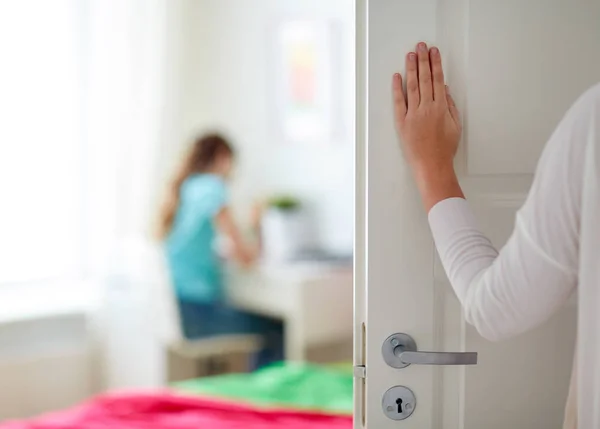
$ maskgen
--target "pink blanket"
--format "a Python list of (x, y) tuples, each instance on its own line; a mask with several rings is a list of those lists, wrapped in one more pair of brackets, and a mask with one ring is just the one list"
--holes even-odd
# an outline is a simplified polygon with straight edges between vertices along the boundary
[(109, 395), (96, 399), (77, 408), (27, 421), (0, 424), (0, 429), (158, 429), (296, 429), (350, 429), (352, 425), (351, 417), (325, 415), (320, 413), (279, 410), (266, 410), (224, 401), (192, 397), (184, 397), (168, 392), (156, 393), (126, 393)]

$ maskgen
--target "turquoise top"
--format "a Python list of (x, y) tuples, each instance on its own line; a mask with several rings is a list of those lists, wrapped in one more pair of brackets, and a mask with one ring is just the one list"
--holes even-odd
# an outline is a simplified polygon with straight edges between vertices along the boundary
[(221, 177), (209, 174), (198, 174), (190, 177), (184, 182), (180, 190), (180, 202), (171, 232), (166, 240), (165, 247), (167, 259), (176, 293), (179, 299), (190, 301), (207, 303), (219, 300), (223, 293), (221, 268), (218, 255), (215, 249), (216, 233), (214, 222), (215, 215), (225, 206), (227, 199), (226, 185)]

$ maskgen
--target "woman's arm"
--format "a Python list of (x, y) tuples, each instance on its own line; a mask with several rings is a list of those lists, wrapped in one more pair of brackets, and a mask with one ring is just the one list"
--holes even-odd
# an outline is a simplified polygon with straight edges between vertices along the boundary
[(467, 320), (486, 338), (496, 340), (521, 333), (543, 322), (565, 302), (576, 286), (577, 278), (580, 199), (582, 184), (582, 169), (586, 136), (590, 126), (586, 119), (592, 109), (584, 97), (569, 113), (548, 143), (541, 160), (527, 202), (519, 212), (514, 232), (505, 247), (498, 253), (487, 238), (478, 229), (473, 215), (464, 197), (453, 168), (453, 161), (460, 135), (460, 127), (455, 106), (450, 97), (441, 95), (444, 82), (441, 60), (437, 50), (428, 51), (424, 45), (419, 45), (418, 53), (407, 56), (407, 93), (403, 91), (400, 76), (394, 75), (394, 93), (396, 120), (405, 155), (412, 168), (426, 209), (437, 248), (450, 281), (465, 311)]
[[(518, 215), (515, 228), (506, 245), (498, 252), (478, 228), (470, 208), (465, 200), (452, 198), (440, 202), (430, 211), (429, 221), (440, 258), (456, 294), (464, 309), (466, 320), (475, 327), (482, 336), (493, 341), (505, 339), (530, 330), (545, 321), (561, 307), (573, 292), (577, 282), (577, 275), (575, 271), (557, 261), (532, 238), (532, 233), (525, 228), (522, 213)], [(569, 235), (567, 231), (557, 231), (553, 236), (558, 247), (564, 235)]]
[(249, 245), (243, 238), (241, 233), (234, 220), (228, 207), (223, 207), (216, 216), (216, 222), (218, 229), (226, 235), (230, 239), (233, 246), (233, 255), (234, 259), (243, 265), (248, 266), (255, 262), (259, 253), (259, 248)]

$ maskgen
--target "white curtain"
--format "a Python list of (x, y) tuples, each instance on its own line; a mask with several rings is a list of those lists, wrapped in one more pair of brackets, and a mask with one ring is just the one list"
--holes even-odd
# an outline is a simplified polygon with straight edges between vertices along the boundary
[(79, 55), (81, 50), (81, 4), (74, 0), (38, 1), (0, 1), (0, 56), (2, 63), (0, 75), (0, 193), (2, 200), (0, 215), (0, 288), (4, 291), (11, 286), (21, 290), (24, 284), (53, 282), (59, 279), (64, 283), (78, 276), (80, 267), (78, 238), (81, 234), (80, 195), (81, 120), (82, 66)]
[(35, 312), (41, 307), (57, 304), (62, 309), (68, 301), (79, 307), (85, 302), (98, 301), (102, 303), (94, 319), (104, 353), (104, 387), (137, 386), (157, 384), (159, 376), (156, 345), (152, 342), (153, 318), (149, 311), (149, 283), (160, 276), (147, 243), (158, 195), (162, 189), (161, 153), (168, 152), (168, 144), (176, 128), (178, 36), (181, 0), (0, 0), (0, 57), (3, 63), (0, 78), (0, 195), (3, 199), (0, 214), (0, 314)]
[(96, 320), (103, 352), (105, 388), (156, 386), (162, 382), (160, 351), (154, 337), (154, 319), (151, 311), (150, 282), (155, 281), (158, 274), (148, 251), (150, 227), (155, 216), (156, 195), (162, 188), (159, 183), (160, 155), (169, 139), (172, 99), (168, 82), (172, 43), (171, 18), (178, 1), (166, 0), (89, 0), (88, 25), (86, 108), (87, 169), (87, 227), (89, 233), (87, 270), (97, 281), (101, 304)]
[(157, 190), (156, 168), (164, 137), (166, 89), (167, 0), (89, 0), (88, 46), (86, 50), (87, 62), (87, 114), (86, 133), (88, 152), (86, 157), (89, 184), (88, 191), (88, 229), (92, 231), (90, 263), (93, 272), (105, 272), (107, 267), (99, 264), (109, 262), (115, 245), (120, 245), (126, 240), (136, 240), (148, 234), (153, 212), (154, 194)]

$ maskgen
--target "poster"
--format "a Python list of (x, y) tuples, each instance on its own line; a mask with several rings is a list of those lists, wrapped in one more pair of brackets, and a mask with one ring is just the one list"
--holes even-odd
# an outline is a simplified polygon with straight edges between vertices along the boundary
[(284, 141), (295, 143), (326, 143), (333, 138), (335, 123), (335, 105), (334, 74), (336, 58), (333, 48), (331, 26), (327, 23), (311, 21), (288, 21), (280, 26), (278, 34), (278, 55), (279, 61), (278, 74), (278, 114), (280, 127)]

